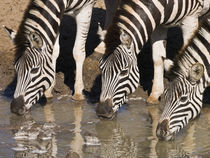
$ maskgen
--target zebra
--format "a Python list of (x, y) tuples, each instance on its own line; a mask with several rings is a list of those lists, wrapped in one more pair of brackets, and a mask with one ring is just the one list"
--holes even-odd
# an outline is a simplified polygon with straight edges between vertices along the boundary
[(104, 54), (105, 50), (105, 45), (103, 41), (104, 39), (104, 34), (105, 34), (107, 29), (112, 22), (114, 16), (117, 9), (118, 4), (119, 6), (120, 0), (105, 0), (104, 3), (105, 1), (106, 10), (105, 23), (104, 28), (106, 29), (102, 30), (102, 29), (100, 25), (99, 24), (98, 32), (97, 32), (100, 38), (101, 38), (101, 42), (100, 43), (94, 50), (94, 51), (99, 53)]
[(161, 116), (157, 127), (156, 134), (159, 139), (168, 140), (174, 139), (175, 134), (188, 124), (189, 121), (197, 117), (201, 113), (203, 94), (205, 89), (210, 82), (210, 27), (210, 12), (203, 17), (199, 28), (194, 35), (187, 45), (180, 52), (173, 63), (170, 59), (163, 61), (167, 66), (169, 73), (169, 77), (170, 81), (166, 86), (164, 93), (166, 103), (163, 112)]
[(11, 103), (11, 112), (22, 115), (29, 111), (32, 105), (36, 103), (44, 95), (48, 98), (53, 97), (51, 92), (55, 84), (56, 60), (59, 54), (59, 29), (63, 15), (71, 16), (75, 18), (77, 25), (77, 29), (75, 43), (73, 49), (73, 56), (76, 62), (76, 73), (73, 99), (78, 100), (83, 100), (84, 98), (83, 94), (84, 84), (82, 78), (82, 69), (85, 58), (85, 45), (90, 23), (93, 7), (97, 0), (31, 0), (20, 25), (17, 34), (14, 30), (4, 27), (16, 46), (15, 57), (15, 68), (17, 75), (17, 83), (14, 95), (14, 98)]
[(120, 107), (125, 103), (126, 97), (138, 87), (139, 81), (139, 72), (137, 64), (137, 56), (149, 37), (151, 36), (154, 66), (154, 77), (152, 91), (147, 101), (149, 103), (158, 103), (158, 98), (164, 92), (163, 75), (163, 62), (162, 57), (166, 57), (166, 51), (165, 49), (167, 33), (167, 28), (173, 26), (179, 26), (182, 28), (184, 44), (186, 43), (195, 29), (198, 27), (198, 17), (202, 15), (208, 11), (210, 3), (209, 0), (153, 0), (149, 1), (145, 0), (121, 0), (112, 23), (108, 29), (104, 39), (105, 45), (105, 53), (101, 59), (99, 65), (101, 70), (102, 86), (100, 97), (100, 101), (96, 108), (97, 115), (102, 118), (113, 118)]

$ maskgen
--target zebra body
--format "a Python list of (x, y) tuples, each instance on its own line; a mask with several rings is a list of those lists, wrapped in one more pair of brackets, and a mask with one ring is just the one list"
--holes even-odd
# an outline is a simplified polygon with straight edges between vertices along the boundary
[(158, 125), (157, 130), (157, 136), (161, 139), (169, 140), (172, 139), (176, 132), (177, 132), (181, 129), (188, 124), (189, 121), (193, 119), (199, 115), (202, 107), (203, 94), (205, 89), (210, 82), (210, 28), (210, 13), (206, 14), (202, 19), (201, 25), (193, 37), (190, 41), (180, 53), (175, 60), (173, 65), (170, 69), (170, 81), (165, 89), (165, 96), (166, 104)]
[(144, 0), (122, 0), (116, 12), (112, 25), (108, 28), (105, 39), (105, 48), (106, 46), (105, 54), (100, 62), (100, 67), (102, 71), (102, 91), (100, 97), (100, 103), (97, 107), (96, 111), (99, 117), (113, 117), (113, 115), (125, 101), (125, 98), (137, 88), (139, 83), (139, 73), (137, 63), (137, 55), (151, 35), (154, 66), (154, 78), (152, 92), (147, 101), (151, 103), (158, 103), (158, 98), (164, 90), (163, 79), (163, 62), (162, 57), (166, 56), (165, 44), (167, 36), (167, 28), (177, 25), (182, 27), (184, 43), (186, 43), (198, 25), (198, 17), (208, 11), (210, 3), (209, 0), (154, 0), (150, 1)]
[(15, 56), (15, 67), (17, 74), (17, 84), (13, 100), (11, 104), (11, 112), (22, 115), (29, 110), (31, 106), (39, 100), (41, 96), (45, 94), (46, 97), (52, 97), (51, 92), (55, 83), (55, 78), (56, 60), (59, 54), (59, 28), (64, 14), (72, 16), (75, 18), (77, 25), (77, 30), (75, 42), (73, 50), (73, 56), (76, 62), (76, 72), (75, 85), (74, 87), (75, 91), (73, 99), (79, 100), (83, 99), (82, 91), (84, 88), (82, 77), (82, 69), (85, 58), (85, 44), (90, 24), (92, 10), (96, 0), (32, 0), (29, 5), (25, 13), (23, 20), (15, 37), (13, 32), (9, 28), (7, 30), (17, 47)]

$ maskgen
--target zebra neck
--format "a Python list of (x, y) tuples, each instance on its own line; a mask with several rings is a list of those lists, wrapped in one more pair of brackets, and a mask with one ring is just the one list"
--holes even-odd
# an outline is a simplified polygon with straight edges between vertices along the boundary
[(180, 54), (176, 57), (174, 67), (172, 68), (172, 72), (183, 76), (187, 76), (188, 74), (188, 72), (192, 66), (194, 64), (199, 62), (200, 63), (204, 66), (204, 78), (203, 76), (204, 82), (209, 82), (210, 80), (210, 53), (209, 41), (210, 37), (209, 35), (210, 29), (210, 25), (209, 21), (210, 17), (210, 14), (208, 14), (202, 19), (200, 27), (198, 29), (187, 45), (181, 50)]
[(122, 1), (122, 2), (116, 13), (116, 16), (114, 17), (114, 21), (119, 28), (124, 30), (132, 37), (134, 44), (136, 48), (136, 52), (139, 53), (142, 48), (149, 38), (156, 27), (157, 26), (163, 21), (164, 13), (164, 7), (167, 3), (164, 1), (158, 1), (138, 0), (124, 0), (126, 1)]

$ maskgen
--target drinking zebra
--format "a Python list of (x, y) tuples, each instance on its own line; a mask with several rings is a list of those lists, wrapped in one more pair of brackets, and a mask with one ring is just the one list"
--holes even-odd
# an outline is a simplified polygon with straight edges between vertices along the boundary
[(170, 67), (170, 81), (166, 87), (164, 92), (166, 104), (163, 112), (158, 124), (156, 132), (157, 136), (161, 139), (168, 140), (173, 139), (174, 135), (187, 125), (189, 121), (197, 117), (200, 113), (202, 106), (203, 94), (205, 89), (210, 82), (210, 27), (210, 12), (205, 16), (203, 17), (201, 25), (193, 37), (176, 58), (173, 64), (167, 60), (165, 60), (165, 63), (169, 63), (174, 66), (167, 66)]
[(17, 74), (17, 84), (13, 100), (11, 104), (11, 110), (12, 112), (20, 115), (26, 113), (32, 105), (36, 103), (44, 93), (47, 98), (52, 97), (51, 92), (55, 83), (55, 78), (56, 60), (59, 54), (59, 29), (61, 21), (64, 15), (74, 16), (77, 24), (77, 30), (75, 42), (73, 50), (73, 56), (76, 62), (76, 73), (73, 99), (78, 100), (83, 99), (82, 91), (84, 88), (82, 77), (82, 68), (86, 53), (85, 52), (85, 45), (88, 32), (89, 29), (92, 10), (96, 0), (31, 0), (18, 31), (17, 34), (12, 30), (5, 27), (16, 46), (15, 63), (15, 67)]
[(146, 102), (153, 103), (158, 103), (158, 99), (164, 90), (163, 79), (163, 62), (162, 57), (166, 57), (165, 43), (166, 45), (167, 28), (172, 26), (179, 25), (182, 27), (184, 43), (187, 43), (187, 41), (198, 25), (198, 17), (208, 11), (210, 5), (209, 0), (153, 0), (149, 1), (145, 0), (122, 0), (117, 10), (112, 24), (108, 29), (104, 40), (106, 48), (105, 53), (100, 62), (100, 67), (102, 74), (102, 89), (100, 97), (100, 102), (96, 109), (96, 112), (99, 117), (112, 118), (116, 112), (125, 101), (127, 95), (135, 91), (139, 83), (139, 72), (137, 64), (137, 55), (151, 35), (154, 66), (154, 78), (152, 92)]

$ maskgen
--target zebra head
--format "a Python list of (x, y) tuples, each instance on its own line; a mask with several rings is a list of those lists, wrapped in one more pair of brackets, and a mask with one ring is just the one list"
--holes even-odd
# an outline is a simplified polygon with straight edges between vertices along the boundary
[[(55, 72), (55, 63), (53, 63), (52, 57), (49, 52), (52, 51), (48, 46), (39, 33), (33, 32), (28, 31), (24, 33), (24, 37), (18, 37), (18, 35), (14, 36), (16, 34), (12, 30), (5, 27), (10, 35), (15, 44), (17, 44), (15, 64), (15, 69), (17, 77), (17, 83), (14, 95), (14, 98), (11, 103), (11, 112), (21, 115), (25, 114), (30, 108), (34, 104), (41, 98), (46, 90), (53, 84)], [(18, 45), (19, 38), (23, 38), (23, 42)]]
[(121, 32), (120, 37), (121, 44), (118, 45), (113, 52), (108, 55), (103, 56), (103, 57), (100, 62), (100, 66), (102, 79), (102, 88), (100, 96), (100, 102), (97, 107), (96, 110), (97, 115), (101, 118), (106, 118), (110, 119), (114, 117), (114, 115), (121, 105), (125, 103), (125, 98), (126, 100), (127, 95), (135, 91), (135, 90), (138, 86), (139, 80), (139, 72), (137, 64), (137, 60), (135, 52), (133, 50), (133, 44), (131, 38), (127, 33), (123, 32)]
[(164, 92), (166, 104), (165, 106), (157, 127), (156, 132), (157, 137), (162, 140), (170, 140), (174, 139), (175, 134), (188, 124), (189, 121), (193, 119), (200, 114), (201, 109), (202, 105), (202, 99), (203, 95), (202, 94), (204, 90), (200, 90), (203, 88), (201, 88), (203, 83), (202, 78), (204, 73), (204, 69), (203, 65), (199, 63), (195, 63), (184, 72), (186, 73), (177, 73), (174, 79), (166, 85), (165, 92)]

